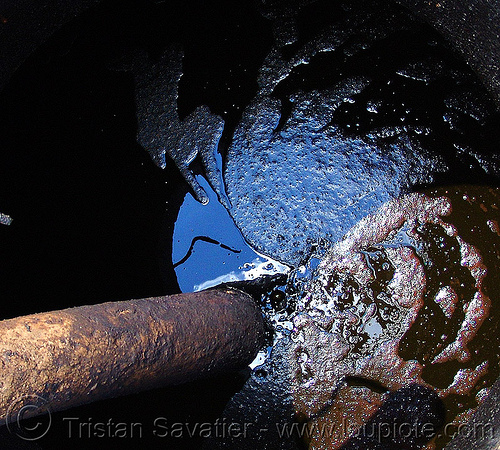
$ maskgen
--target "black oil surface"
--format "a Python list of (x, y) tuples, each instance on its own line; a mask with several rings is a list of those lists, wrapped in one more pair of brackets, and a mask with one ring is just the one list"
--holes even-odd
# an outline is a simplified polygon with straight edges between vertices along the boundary
[[(117, 443), (122, 448), (298, 448), (305, 443), (295, 436), (281, 437), (275, 425), (295, 422), (290, 354), (293, 350), (291, 314), (330, 244), (337, 241), (362, 218), (393, 198), (426, 187), (470, 182), (498, 186), (498, 112), (477, 78), (436, 33), (390, 2), (346, 1), (177, 2), (106, 1), (65, 27), (43, 46), (18, 70), (0, 96), (0, 262), (2, 318), (77, 305), (174, 293), (239, 279), (258, 266), (273, 273), (295, 266), (287, 286), (269, 292), (262, 306), (276, 329), (274, 348), (263, 351), (258, 369), (178, 388), (161, 390), (55, 414), (49, 434), (25, 448), (107, 448)], [(422, 310), (414, 327), (402, 340), (401, 357), (424, 364), (436, 356), (434, 322), (425, 316), (444, 312), (437, 306)], [(89, 424), (112, 421), (143, 424), (141, 437), (68, 435), (67, 415)], [(185, 424), (214, 423), (218, 419), (255, 425), (245, 440), (220, 437), (204, 440)], [(372, 268), (382, 277), (379, 295), (394, 274), (381, 248), (363, 249)], [(367, 323), (359, 348), (367, 349), (393, 311), (390, 307), (377, 309), (377, 319)], [(434, 369), (424, 369), (424, 378), (444, 390), (461, 366), (455, 361), (444, 378)], [(181, 436), (154, 435), (154, 420), (160, 418), (183, 424)], [(480, 334), (493, 346), (496, 325), (489, 318)], [(476, 239), (465, 225), (460, 231), (468, 242)], [(460, 316), (447, 325), (453, 332), (460, 328)], [(462, 221), (474, 229), (476, 219), (463, 216)], [(2, 448), (17, 448), (10, 435)], [(440, 287), (438, 279), (430, 278), (433, 292)], [(346, 291), (346, 304), (358, 286)], [(450, 245), (450, 260), (460, 258)], [(455, 414), (474, 404), (457, 407)], [(415, 347), (416, 334), (424, 337)], [(469, 366), (481, 363), (478, 355)], [(460, 291), (462, 299), (473, 292)]]
[[(279, 260), (297, 265), (306, 254), (311, 244), (321, 237), (336, 241), (362, 217), (389, 199), (421, 186), (461, 183), (472, 176), (482, 183), (495, 183), (498, 166), (496, 140), (498, 116), (493, 103), (466, 64), (458, 59), (439, 36), (398, 8), (389, 4), (374, 2), (331, 3), (315, 2), (306, 6), (298, 18), (293, 42), (286, 45), (277, 41), (260, 71), (260, 91), (245, 111), (229, 148), (225, 177), (236, 223), (253, 246)], [(329, 24), (317, 24), (316, 13), (331, 18)], [(254, 208), (270, 211), (255, 220)]]

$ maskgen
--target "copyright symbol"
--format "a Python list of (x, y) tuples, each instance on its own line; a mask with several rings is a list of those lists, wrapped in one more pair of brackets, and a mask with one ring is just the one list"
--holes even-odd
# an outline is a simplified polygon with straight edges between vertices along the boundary
[(37, 395), (24, 395), (15, 399), (10, 405), (7, 411), (6, 418), (6, 425), (9, 432), (24, 440), (33, 441), (40, 439), (47, 434), (51, 426), (52, 419), (50, 410), (45, 399)]

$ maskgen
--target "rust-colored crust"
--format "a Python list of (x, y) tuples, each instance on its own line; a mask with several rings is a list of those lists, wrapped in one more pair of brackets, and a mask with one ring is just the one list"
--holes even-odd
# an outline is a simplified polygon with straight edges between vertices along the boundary
[(195, 293), (92, 305), (20, 317), (0, 322), (0, 425), (5, 423), (7, 414), (15, 418), (16, 399), (37, 396), (46, 400), (48, 410), (55, 411), (103, 399), (170, 384), (177, 384), (243, 367), (249, 363), (263, 344), (265, 331), (261, 313), (247, 294), (234, 290), (217, 289)]

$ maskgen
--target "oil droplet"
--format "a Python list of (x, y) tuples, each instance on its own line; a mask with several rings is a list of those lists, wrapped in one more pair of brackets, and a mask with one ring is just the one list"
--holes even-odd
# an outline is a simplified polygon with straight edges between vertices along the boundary
[(450, 319), (455, 311), (456, 304), (458, 301), (458, 297), (455, 291), (449, 286), (445, 286), (437, 293), (434, 300), (442, 310), (446, 317)]
[(12, 222), (12, 218), (6, 214), (0, 213), (0, 224), (6, 225), (10, 225)]

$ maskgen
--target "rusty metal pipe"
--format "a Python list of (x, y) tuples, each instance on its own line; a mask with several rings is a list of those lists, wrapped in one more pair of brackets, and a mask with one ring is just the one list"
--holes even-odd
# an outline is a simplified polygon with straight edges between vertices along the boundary
[(233, 289), (218, 289), (195, 293), (101, 304), (36, 314), (0, 321), (0, 425), (18, 417), (18, 412), (25, 403), (19, 399), (43, 399), (44, 405), (38, 412), (33, 407), (26, 411), (25, 418), (37, 415), (45, 409), (56, 411), (104, 399), (115, 397), (157, 387), (181, 383), (231, 370), (240, 369), (250, 362), (264, 342), (265, 328), (261, 313), (249, 295)]

